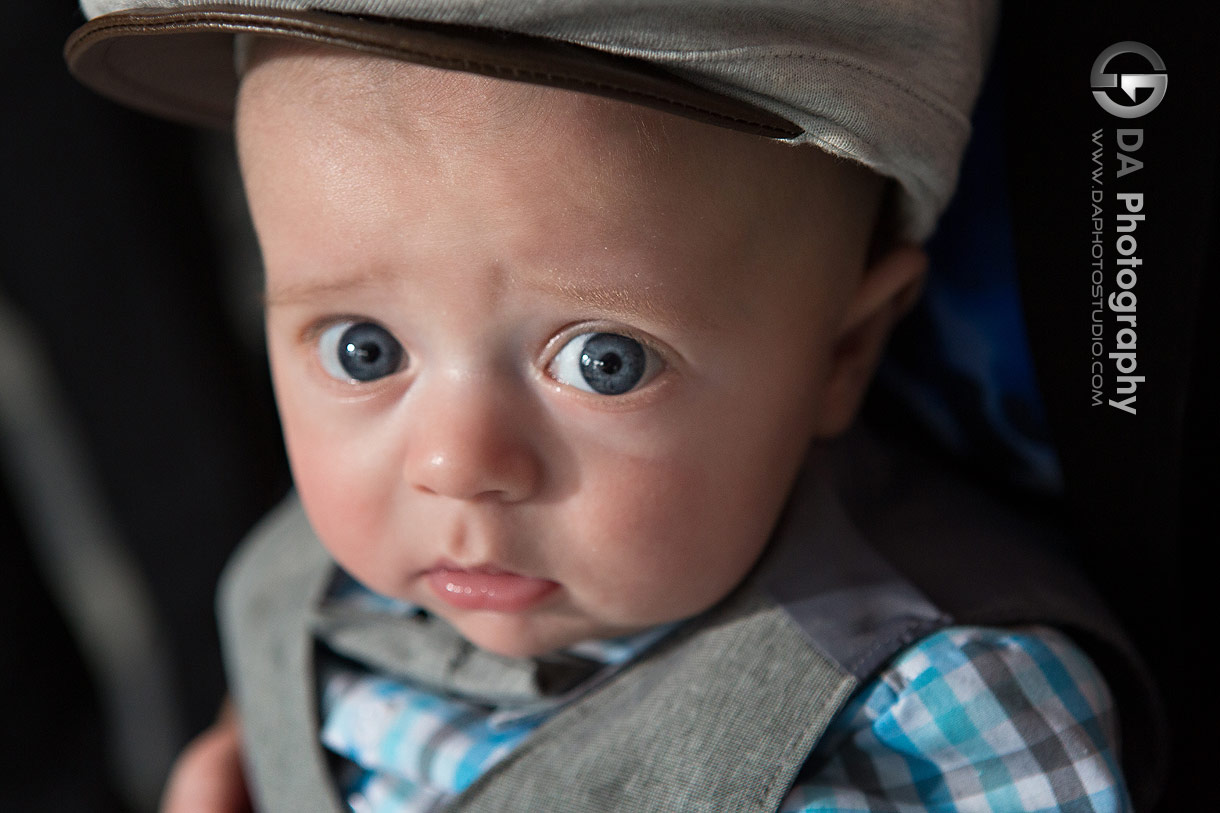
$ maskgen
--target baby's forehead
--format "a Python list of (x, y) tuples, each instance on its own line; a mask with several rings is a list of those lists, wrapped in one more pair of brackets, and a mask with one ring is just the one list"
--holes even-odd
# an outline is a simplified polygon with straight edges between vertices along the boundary
[[(829, 273), (843, 254), (842, 241), (867, 242), (869, 231), (880, 183), (870, 172), (807, 147), (798, 148), (627, 103), (558, 89), (436, 69), (322, 46), (257, 41), (247, 52), (248, 63), (239, 106), (238, 132), (246, 159), (255, 151), (282, 153), (295, 139), (309, 140), (313, 150), (300, 165), (244, 160), (257, 188), (277, 185), (318, 163), (317, 145), (343, 144), (342, 153), (322, 160), (379, 182), (383, 172), (400, 173), (421, 189), (459, 183), (507, 203), (489, 216), (519, 218), (528, 240), (537, 242), (537, 267), (559, 266), (567, 258), (588, 259), (588, 279), (554, 285), (591, 304), (647, 306), (648, 297), (660, 290), (695, 291), (704, 305), (742, 297), (738, 268), (759, 268), (758, 256), (774, 257), (777, 267), (816, 256), (821, 264), (805, 273)], [(287, 196), (299, 220), (317, 203), (298, 196)], [(598, 267), (597, 256), (614, 256), (621, 268)], [(382, 152), (401, 160), (379, 163)], [(648, 273), (630, 271), (633, 263)]]

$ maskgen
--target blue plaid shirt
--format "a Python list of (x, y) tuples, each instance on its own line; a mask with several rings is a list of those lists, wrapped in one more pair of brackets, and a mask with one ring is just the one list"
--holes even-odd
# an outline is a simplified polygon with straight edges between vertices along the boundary
[(1117, 722), (1111, 696), (1100, 674), (1086, 656), (1062, 634), (1045, 626), (1004, 629), (960, 627), (943, 630), (906, 649), (875, 680), (861, 688), (836, 718), (816, 748), (809, 773), (800, 778), (781, 808), (781, 813), (891, 811), (899, 813), (934, 811), (1117, 813), (1131, 809), (1118, 761)]
[[(1061, 633), (1046, 627), (1003, 629), (961, 627), (942, 630), (907, 649), (873, 680), (860, 688), (827, 729), (779, 813), (972, 811), (1014, 813), (1018, 811), (1126, 812), (1130, 806), (1118, 764), (1116, 719), (1109, 690), (1090, 660)], [(342, 760), (341, 787), (354, 813), (417, 813), (437, 810), (507, 754), (571, 697), (530, 716), (507, 714), (427, 692), (350, 667), (338, 667), (324, 678), (322, 742)], [(672, 625), (620, 640), (579, 644), (579, 654), (605, 664), (600, 677), (624, 667), (671, 629)]]

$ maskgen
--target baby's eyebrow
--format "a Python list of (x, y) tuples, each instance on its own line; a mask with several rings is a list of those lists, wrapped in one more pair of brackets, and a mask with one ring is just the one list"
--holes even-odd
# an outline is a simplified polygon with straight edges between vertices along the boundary
[(367, 269), (330, 277), (276, 284), (269, 282), (263, 296), (264, 307), (282, 305), (325, 302), (342, 293), (362, 289), (375, 288), (390, 285), (397, 286), (402, 284), (401, 278), (389, 269)]
[(634, 317), (640, 317), (682, 330), (717, 330), (721, 325), (700, 309), (678, 307), (664, 296), (664, 286), (646, 284), (637, 289), (624, 286), (613, 286), (579, 283), (569, 280), (544, 279), (528, 279), (526, 286), (549, 296), (573, 301), (594, 310), (611, 314), (629, 321)]

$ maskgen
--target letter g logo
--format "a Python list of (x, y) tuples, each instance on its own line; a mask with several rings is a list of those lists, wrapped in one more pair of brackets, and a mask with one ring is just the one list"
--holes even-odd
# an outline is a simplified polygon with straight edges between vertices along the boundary
[[(1104, 110), (1114, 116), (1126, 119), (1140, 118), (1153, 110), (1161, 103), (1166, 91), (1168, 77), (1164, 62), (1154, 50), (1145, 44), (1134, 41), (1126, 41), (1112, 44), (1098, 56), (1093, 65), (1091, 75), (1091, 83), (1096, 101)], [(1133, 73), (1121, 74), (1107, 73), (1106, 69), (1112, 58), (1125, 53), (1134, 53), (1143, 57), (1157, 73)], [(1120, 87), (1131, 100), (1131, 104), (1116, 102), (1105, 89)], [(1136, 103), (1136, 88), (1148, 88), (1152, 91), (1150, 96), (1142, 102)]]

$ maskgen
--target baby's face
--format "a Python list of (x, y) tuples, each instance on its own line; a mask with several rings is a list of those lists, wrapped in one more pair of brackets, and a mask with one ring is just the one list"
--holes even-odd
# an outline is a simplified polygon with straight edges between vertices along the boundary
[(730, 593), (760, 556), (811, 438), (839, 430), (852, 408), (837, 389), (835, 357), (862, 269), (876, 187), (861, 172), (820, 155), (617, 103), (549, 89), (442, 72), (316, 48), (262, 47), (242, 86), (237, 135), (248, 193), (266, 264), (269, 352), (292, 468), (308, 517), (334, 559), (369, 588), (438, 612), (478, 646), (507, 655), (534, 655), (590, 638), (614, 636), (699, 613)]

